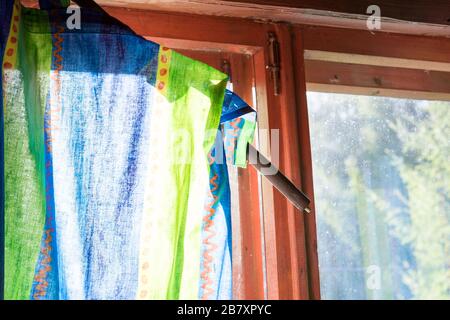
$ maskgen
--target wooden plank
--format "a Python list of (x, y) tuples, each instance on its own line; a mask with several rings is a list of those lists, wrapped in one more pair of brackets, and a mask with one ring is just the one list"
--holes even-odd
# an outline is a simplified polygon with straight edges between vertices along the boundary
[(205, 52), (203, 51), (214, 52), (225, 52), (245, 54), (252, 54), (259, 50), (259, 47), (252, 46), (248, 45), (241, 45), (225, 43), (205, 41), (197, 41), (181, 39), (163, 37), (145, 36), (146, 39), (150, 40), (176, 50), (178, 49), (196, 51)]
[(254, 168), (250, 167), (247, 169), (238, 169), (239, 185), (239, 193), (240, 213), (239, 217), (233, 217), (239, 219), (240, 227), (239, 231), (241, 239), (238, 251), (241, 256), (237, 257), (237, 252), (232, 254), (239, 259), (233, 262), (234, 269), (233, 284), (233, 299), (241, 299), (262, 300), (265, 298), (264, 281), (264, 273), (262, 247), (261, 220), (259, 204), (259, 193), (258, 174)]
[[(280, 298), (279, 289), (278, 265), (277, 261), (278, 253), (277, 241), (275, 227), (275, 214), (273, 188), (265, 179), (260, 179), (260, 192), (262, 200), (263, 222), (262, 230), (264, 241), (264, 264), (266, 277), (265, 281), (266, 285), (266, 299), (275, 300)], [(253, 56), (253, 60), (255, 73), (255, 88), (258, 116), (257, 145), (258, 149), (266, 155), (270, 155), (270, 139), (269, 132), (270, 128), (269, 121), (269, 111), (267, 83), (266, 60), (266, 56), (264, 50), (260, 50)]]
[[(233, 17), (256, 21), (287, 22), (294, 24), (299, 24), (358, 29), (367, 31), (367, 17), (362, 10), (356, 14), (339, 13), (330, 11), (284, 6), (262, 5), (243, 3), (235, 3), (218, 0), (209, 0), (205, 1), (197, 0), (151, 0), (151, 2), (130, 0), (98, 0), (98, 2), (104, 6), (118, 6), (130, 8), (135, 8), (171, 13), (181, 13), (193, 15)], [(448, 24), (444, 25), (417, 23), (388, 19), (382, 16), (381, 32), (392, 32), (431, 36), (441, 36), (450, 37), (450, 27)]]
[(339, 28), (312, 26), (298, 26), (295, 31), (303, 34), (304, 50), (315, 50), (376, 56), (441, 62), (450, 63), (450, 38), (440, 37), (431, 37), (380, 32), (370, 32), (366, 30), (355, 30)]
[[(280, 59), (282, 64), (281, 71), (281, 82), (282, 86), (279, 98), (280, 108), (278, 115), (280, 122), (281, 139), (280, 162), (280, 170), (295, 184), (297, 188), (301, 188), (301, 173), (298, 169), (300, 166), (300, 149), (298, 135), (297, 136), (298, 129), (296, 119), (297, 112), (296, 89), (294, 71), (291, 66), (293, 65), (293, 46), (291, 34), (292, 31), (290, 26), (285, 24), (275, 26), (280, 42)], [(292, 282), (294, 299), (309, 299), (309, 287), (307, 271), (306, 243), (304, 225), (304, 213), (298, 210), (288, 201), (284, 197), (283, 201), (287, 208), (289, 241), (291, 246), (291, 263), (293, 274)]]
[[(221, 70), (221, 62), (223, 58), (223, 54), (222, 53), (214, 52), (209, 52), (201, 51), (186, 49), (177, 49), (177, 53), (178, 52), (182, 54), (195, 60), (197, 60), (209, 65), (219, 70)], [(161, 43), (165, 45), (164, 41)]]
[[(277, 191), (273, 191), (274, 212), (265, 215), (266, 230), (271, 236), (271, 243), (276, 243), (273, 249), (277, 255), (271, 259), (276, 259), (276, 263), (267, 263), (268, 275), (277, 276), (277, 296), (281, 299), (308, 299), (308, 280), (306, 272), (306, 256), (304, 232), (303, 215), (296, 209)], [(296, 109), (294, 77), (292, 67), (292, 47), (290, 29), (288, 25), (277, 25), (275, 26), (268, 26), (268, 30), (275, 32), (280, 44), (280, 56), (282, 61), (280, 82), (281, 90), (278, 96), (274, 96), (273, 80), (270, 74), (266, 74), (267, 105), (269, 128), (279, 130), (279, 169), (298, 187), (300, 186), (299, 157), (299, 143), (297, 137)], [(265, 46), (266, 66), (268, 63), (267, 58), (269, 54)], [(275, 162), (272, 156), (271, 162)], [(269, 288), (269, 299), (271, 293)]]
[(446, 101), (450, 101), (450, 94), (446, 93), (440, 93), (419, 91), (387, 89), (381, 88), (377, 88), (363, 87), (353, 86), (337, 85), (327, 84), (307, 83), (307, 90), (311, 91), (333, 93), (349, 94), (356, 95), (379, 96), (398, 98), (421, 100), (429, 100)]
[(306, 72), (306, 81), (310, 83), (327, 84), (376, 88), (417, 91), (443, 93), (450, 93), (450, 72), (429, 71), (401, 68), (381, 67), (375, 66), (340, 63), (312, 60), (305, 60)]
[(342, 0), (338, 1), (332, 0), (304, 0), (300, 1), (296, 0), (227, 0), (224, 2), (229, 2), (248, 3), (261, 5), (278, 6), (294, 8), (310, 9), (337, 12), (351, 14), (366, 14), (366, 11), (369, 6), (375, 4), (380, 7), (382, 16), (402, 20), (427, 23), (449, 25), (450, 23), (450, 2), (446, 0), (433, 0), (432, 3), (428, 0), (411, 0), (407, 1), (401, 0), (378, 0), (375, 2), (372, 0)]
[(450, 72), (450, 63), (442, 62), (428, 61), (412, 59), (408, 59), (389, 57), (356, 54), (324, 51), (316, 50), (305, 50), (304, 55), (304, 59), (309, 60), (316, 60), (332, 62), (356, 64), (390, 67), (414, 69), (433, 71), (439, 71)]
[(306, 87), (305, 68), (303, 55), (304, 51), (304, 44), (302, 36), (300, 32), (294, 32), (293, 50), (297, 53), (293, 66), (295, 74), (298, 115), (297, 119), (298, 123), (298, 131), (300, 151), (300, 156), (301, 185), (302, 189), (311, 200), (310, 208), (311, 213), (304, 215), (304, 226), (306, 242), (307, 266), (307, 270), (309, 286), (309, 298), (316, 300), (320, 299), (320, 283), (317, 244), (316, 215), (314, 197), (313, 174), (310, 137), (308, 112), (306, 92)]
[[(135, 8), (171, 13), (182, 13), (194, 15), (213, 16), (220, 16), (242, 18), (255, 21), (286, 22), (296, 24), (300, 24), (337, 27), (367, 30), (367, 17), (362, 10), (356, 14), (348, 14), (314, 9), (283, 6), (263, 5), (251, 4), (242, 2), (236, 3), (218, 0), (209, 0), (205, 1), (197, 0), (151, 0), (147, 2), (146, 0), (97, 0), (102, 6), (117, 6), (137, 9)], [(432, 36), (450, 36), (450, 28), (449, 24), (443, 25), (407, 22), (397, 20), (387, 19), (382, 16), (382, 27), (380, 31), (385, 32), (395, 32), (407, 34), (412, 34)]]
[[(263, 240), (261, 232), (262, 226), (259, 201), (259, 191), (258, 174), (251, 166), (246, 169), (238, 169), (239, 201), (240, 208), (239, 217), (233, 217), (239, 219), (240, 227), (239, 231), (241, 240), (239, 244), (240, 259), (233, 262), (234, 270), (240, 270), (240, 274), (234, 275), (234, 293), (233, 297), (236, 299), (265, 299), (264, 282), (263, 253)], [(250, 56), (239, 54), (229, 54), (227, 58), (231, 63), (233, 91), (246, 101), (252, 102), (253, 98), (252, 86), (254, 77), (253, 62)]]
[[(132, 28), (137, 33), (145, 37), (153, 37), (184, 40), (195, 41), (244, 46), (263, 46), (266, 40), (261, 30), (262, 24), (243, 19), (223, 17), (219, 19), (216, 17), (177, 13), (167, 13), (144, 10), (127, 9), (116, 7), (103, 7), (107, 12)], [(149, 21), (151, 21), (151, 28), (149, 28)]]
[[(227, 1), (219, 0), (96, 0), (101, 6), (112, 6), (128, 8), (201, 15), (234, 17), (249, 19), (257, 21), (288, 22), (295, 24), (304, 24), (328, 26), (367, 30), (366, 22), (367, 18), (365, 9), (369, 5), (367, 1), (355, 3), (351, 1), (351, 7), (347, 6), (350, 0), (346, 0), (345, 3), (330, 1), (326, 4), (314, 0), (304, 1), (271, 1), (256, 3), (251, 0), (243, 0), (236, 2), (232, 0)], [(392, 4), (392, 0), (379, 4), (382, 10), (382, 31), (424, 35), (443, 36), (450, 36), (450, 28), (448, 20), (448, 11), (438, 9), (444, 7), (440, 4), (420, 5), (421, 10), (414, 11), (413, 6)], [(392, 11), (396, 10), (392, 16), (395, 17), (395, 12), (403, 13), (407, 19), (399, 20), (389, 18)], [(37, 0), (21, 0), (26, 6), (37, 7)], [(433, 14), (429, 10), (439, 12), (439, 17), (435, 16), (437, 22), (433, 22)], [(409, 10), (399, 10), (403, 7), (409, 8)], [(415, 15), (410, 15), (410, 12), (415, 12)], [(446, 16), (444, 22), (440, 21)]]

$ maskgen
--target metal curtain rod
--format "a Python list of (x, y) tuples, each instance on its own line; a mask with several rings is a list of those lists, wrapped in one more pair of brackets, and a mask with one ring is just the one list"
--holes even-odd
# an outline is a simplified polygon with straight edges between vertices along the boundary
[(276, 174), (272, 175), (268, 175), (264, 174), (263, 169), (265, 168), (272, 167), (272, 165), (268, 159), (266, 158), (257, 150), (250, 144), (247, 151), (247, 158), (250, 153), (254, 154), (258, 157), (256, 163), (249, 163), (261, 174), (282, 194), (298, 209), (302, 212), (310, 213), (312, 211), (309, 207), (311, 200), (300, 190), (284, 175), (277, 169)]

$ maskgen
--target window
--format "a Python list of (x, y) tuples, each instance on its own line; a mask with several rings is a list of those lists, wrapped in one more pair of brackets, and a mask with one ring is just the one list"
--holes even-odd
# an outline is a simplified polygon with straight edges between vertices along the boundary
[(308, 92), (308, 100), (316, 212), (321, 296), (325, 299), (450, 299), (450, 197), (450, 102), (414, 100), (342, 94)]
[[(235, 299), (317, 299), (321, 297), (319, 285), (324, 299), (379, 298), (412, 298), (439, 293), (447, 298), (450, 294), (443, 277), (450, 277), (444, 254), (449, 252), (449, 244), (445, 237), (449, 232), (448, 185), (449, 169), (443, 161), (448, 155), (448, 113), (436, 115), (432, 110), (448, 110), (449, 103), (420, 101), (319, 93), (310, 92), (306, 102), (306, 88), (313, 91), (344, 92), (429, 98), (450, 99), (448, 41), (439, 37), (413, 36), (383, 32), (374, 35), (370, 31), (303, 25), (269, 24), (234, 18), (186, 15), (178, 13), (161, 13), (110, 7), (107, 12), (119, 18), (144, 37), (154, 40), (223, 71), (231, 71), (233, 90), (258, 110), (257, 148), (271, 159), (271, 129), (279, 130), (279, 170), (311, 198), (311, 214), (300, 213), (253, 168), (231, 170), (233, 209), (233, 282)], [(272, 53), (267, 43), (271, 33), (275, 33), (278, 42), (281, 68), (278, 79), (268, 67)], [(419, 246), (434, 235), (439, 241), (429, 240), (437, 247), (429, 250)], [(436, 164), (427, 157), (439, 151), (442, 163)], [(316, 230), (318, 234), (320, 270), (317, 265)], [(441, 256), (433, 257), (437, 267), (428, 263), (433, 252)], [(398, 123), (394, 122), (396, 115), (409, 116)], [(427, 140), (439, 138), (439, 149)], [(279, 80), (279, 94), (275, 95), (275, 79)], [(425, 289), (433, 282), (440, 290)], [(416, 223), (417, 214), (426, 223)], [(311, 150), (313, 158), (314, 178), (311, 166)], [(435, 174), (447, 175), (437, 180)]]

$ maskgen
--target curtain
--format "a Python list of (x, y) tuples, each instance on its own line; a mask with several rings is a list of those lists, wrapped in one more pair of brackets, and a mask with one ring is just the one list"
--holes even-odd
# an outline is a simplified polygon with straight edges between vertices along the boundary
[(42, 1), (44, 10), (30, 9), (21, 6), (19, 1), (1, 0), (2, 76), (2, 188), (2, 280), (5, 299), (232, 299), (231, 204), (227, 165), (245, 166), (246, 145), (252, 140), (255, 126), (255, 113), (247, 114), (249, 107), (233, 93), (226, 90), (227, 76), (211, 67), (143, 38), (94, 7), (81, 9), (81, 29), (70, 30), (66, 24), (67, 15), (65, 7)]

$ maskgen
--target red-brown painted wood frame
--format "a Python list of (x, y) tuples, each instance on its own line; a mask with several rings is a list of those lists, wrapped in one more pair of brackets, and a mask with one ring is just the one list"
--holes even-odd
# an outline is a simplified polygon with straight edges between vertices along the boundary
[(296, 0), (225, 0), (228, 2), (240, 2), (264, 5), (278, 6), (294, 8), (309, 9), (364, 15), (369, 6), (375, 4), (380, 7), (382, 16), (402, 20), (446, 25), (450, 25), (450, 19), (449, 15), (450, 9), (450, 3), (445, 0), (434, 0), (432, 4), (430, 0), (412, 0), (408, 1), (400, 0), (378, 0), (375, 2), (372, 0), (342, 0), (338, 1), (334, 0), (304, 0), (300, 1)]
[[(296, 85), (293, 67), (293, 46), (290, 26), (281, 24), (268, 25), (268, 29), (276, 34), (280, 44), (281, 76), (281, 91), (279, 96), (274, 96), (273, 80), (270, 76), (266, 77), (266, 83), (268, 103), (269, 123), (270, 129), (280, 129), (280, 158), (279, 168), (297, 187), (301, 188), (300, 159), (300, 149), (298, 136)], [(278, 276), (278, 283), (269, 290), (269, 298), (290, 299), (310, 299), (310, 285), (308, 280), (305, 229), (304, 215), (296, 209), (279, 193), (275, 191), (274, 198), (274, 209), (275, 213), (272, 217), (276, 235), (275, 248), (277, 256), (276, 270), (272, 271)], [(268, 275), (274, 266), (273, 264), (268, 264)], [(267, 59), (264, 65), (268, 65)], [(269, 56), (267, 51), (265, 57)], [(269, 50), (266, 45), (265, 50)]]
[(409, 59), (443, 62), (450, 62), (450, 38), (442, 37), (433, 37), (414, 35), (407, 35), (403, 34), (364, 30), (355, 30), (349, 29), (318, 26), (302, 25), (294, 26), (295, 33), (302, 34), (304, 50), (317, 50), (367, 55)]
[[(302, 188), (312, 200), (311, 207), (312, 215), (305, 215), (306, 250), (308, 258), (308, 276), (310, 283), (315, 284), (319, 283), (314, 195), (312, 162), (306, 90), (307, 82), (325, 83), (336, 80), (336, 74), (340, 85), (350, 88), (339, 91), (352, 90), (356, 87), (377, 87), (385, 89), (396, 89), (392, 96), (411, 96), (418, 91), (432, 93), (428, 98), (442, 97), (441, 92), (447, 93), (450, 89), (450, 72), (434, 71), (415, 69), (375, 66), (360, 64), (350, 64), (322, 61), (304, 60), (304, 50), (312, 50), (363, 55), (370, 57), (383, 57), (443, 63), (447, 68), (450, 61), (450, 38), (421, 36), (369, 31), (306, 25), (297, 25), (293, 29), (295, 59), (294, 65), (297, 87), (296, 93), (297, 97), (300, 147), (301, 156)], [(319, 286), (310, 285), (310, 298), (320, 298)]]
[(310, 137), (308, 112), (306, 90), (306, 84), (304, 56), (305, 47), (303, 34), (300, 32), (294, 32), (293, 39), (293, 51), (295, 55), (293, 67), (294, 68), (297, 87), (296, 93), (298, 110), (298, 132), (301, 158), (300, 171), (302, 172), (301, 181), (302, 190), (308, 195), (311, 200), (310, 208), (312, 212), (304, 217), (304, 221), (306, 242), (307, 268), (308, 279), (310, 284), (309, 289), (310, 299), (320, 299), (320, 288), (318, 259), (315, 204), (314, 197), (313, 175), (312, 160)]
[(307, 82), (334, 85), (353, 86), (373, 88), (380, 88), (396, 90), (401, 90), (443, 93), (450, 94), (450, 72), (444, 72), (415, 69), (377, 66), (334, 62), (314, 60), (306, 60), (306, 76)]

